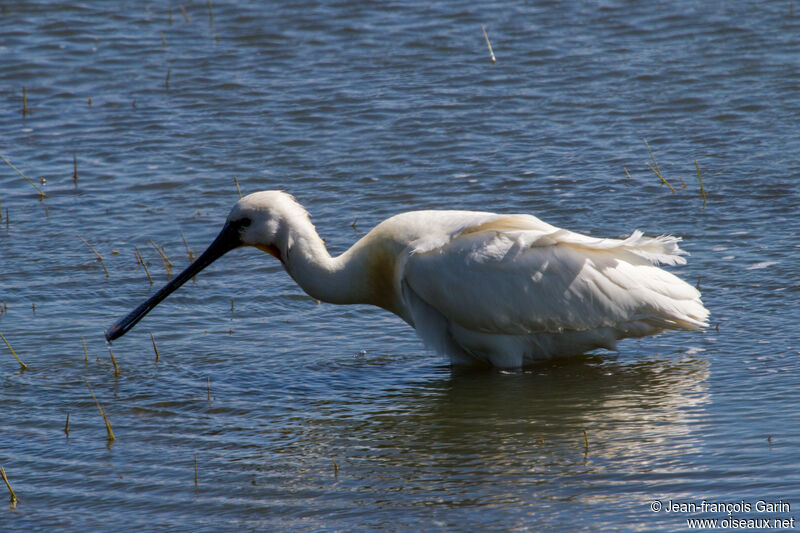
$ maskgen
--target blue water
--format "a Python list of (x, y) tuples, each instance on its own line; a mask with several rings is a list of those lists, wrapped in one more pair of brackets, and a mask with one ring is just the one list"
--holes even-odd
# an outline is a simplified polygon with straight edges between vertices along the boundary
[[(48, 195), (43, 201), (33, 186), (0, 160), (0, 330), (30, 369), (23, 372), (4, 345), (0, 345), (0, 459), (19, 502), (0, 507), (0, 530), (315, 531), (687, 530), (687, 518), (728, 519), (725, 512), (652, 512), (653, 503), (786, 501), (789, 512), (733, 512), (738, 518), (800, 518), (798, 391), (800, 379), (800, 188), (800, 7), (791, 2), (533, 2), (464, 4), (308, 2), (263, 4), (184, 2), (188, 22), (177, 4), (34, 1), (5, 6), (0, 14), (0, 152)], [(683, 236), (690, 263), (672, 271), (699, 287), (712, 314), (710, 329), (622, 342), (618, 352), (603, 352), (517, 372), (456, 372), (422, 345), (408, 326), (380, 309), (319, 304), (300, 291), (272, 258), (253, 249), (235, 250), (177, 292), (112, 347), (120, 372), (116, 377), (102, 331), (168, 279), (150, 239), (164, 248), (176, 271), (189, 263), (181, 232), (196, 256), (213, 239), (238, 195), (234, 175), (243, 193), (264, 189), (286, 189), (305, 205), (332, 252), (339, 253), (387, 216), (412, 209), (453, 208), (530, 213), (556, 225), (599, 236), (670, 233)], [(111, 444), (83, 378), (89, 379), (117, 437)], [(148, 262), (153, 286), (133, 256), (136, 245)], [(645, 164), (653, 164), (645, 139), (673, 194)], [(102, 254), (109, 278), (78, 234)], [(498, 61), (492, 65), (481, 28), (484, 24)], [(695, 160), (708, 198), (701, 198)], [(161, 354), (156, 364), (150, 332)]]

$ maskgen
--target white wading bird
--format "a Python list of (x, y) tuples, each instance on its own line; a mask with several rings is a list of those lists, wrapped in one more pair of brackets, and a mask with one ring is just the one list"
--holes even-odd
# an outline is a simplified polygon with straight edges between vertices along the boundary
[(336, 304), (373, 304), (394, 313), (413, 326), (426, 345), (449, 357), (453, 364), (489, 363), (501, 368), (518, 368), (545, 358), (577, 354), (600, 347), (613, 349), (618, 339), (649, 335), (672, 329), (697, 330), (707, 325), (708, 312), (695, 288), (655, 264), (685, 264), (676, 236), (649, 238), (636, 231), (624, 240), (595, 238), (555, 227), (530, 215), (461, 211), (417, 211), (396, 215), (379, 224), (341, 256), (331, 257), (305, 211), (288, 193), (267, 190), (248, 195), (235, 203), (220, 234), (199, 258), (154, 295), (106, 331), (108, 341), (120, 337), (174, 290), (222, 255), (238, 246), (253, 246), (278, 258), (291, 277), (313, 298)]

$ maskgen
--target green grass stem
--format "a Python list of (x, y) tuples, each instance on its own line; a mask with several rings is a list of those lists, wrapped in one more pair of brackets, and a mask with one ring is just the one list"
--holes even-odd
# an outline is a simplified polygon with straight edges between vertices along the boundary
[(707, 198), (706, 191), (705, 191), (702, 180), (700, 171), (699, 166), (696, 159), (694, 161), (696, 169), (698, 179), (700, 187), (700, 192), (703, 199), (703, 206), (705, 209)]
[(15, 505), (18, 500), (9, 482), (4, 468), (0, 465), (0, 474), (7, 487), (10, 494), (10, 500), (12, 505)]
[(110, 423), (104, 409), (101, 405), (97, 399), (89, 382), (88, 379), (84, 378), (85, 382), (96, 405), (105, 423), (107, 431), (108, 439), (110, 441), (114, 441), (115, 437)]
[[(35, 182), (29, 178), (20, 170), (15, 166), (4, 156), (0, 154), (0, 158), (10, 167), (24, 179), (32, 186), (33, 186), (40, 196), (40, 200), (46, 198), (47, 196), (39, 186), (37, 186)], [(7, 213), (7, 207), (6, 210)]]
[(674, 194), (676, 191), (672, 185), (665, 179), (661, 171), (655, 158), (652, 150), (649, 144), (646, 139), (643, 139), (653, 164), (652, 167), (648, 162), (647, 164), (648, 168), (652, 171), (658, 176), (662, 183), (666, 185), (671, 191)]
[(154, 336), (151, 331), (150, 335), (153, 347), (155, 354), (155, 362), (158, 363), (160, 356), (156, 343)]
[(76, 234), (77, 237), (89, 247), (91, 251), (95, 254), (97, 261), (99, 261), (104, 271), (107, 278), (110, 277), (109, 273), (104, 263), (103, 257), (97, 251), (91, 244), (82, 237), (80, 235)]
[(0, 332), (0, 337), (6, 345), (19, 364), (21, 369), (21, 370), (25, 371), (29, 367), (22, 361), (5, 337)]

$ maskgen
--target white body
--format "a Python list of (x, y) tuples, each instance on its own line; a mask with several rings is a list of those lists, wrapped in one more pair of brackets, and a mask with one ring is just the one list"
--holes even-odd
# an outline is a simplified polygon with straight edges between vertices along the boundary
[(428, 347), (448, 356), (453, 364), (487, 363), (502, 368), (518, 368), (542, 359), (581, 353), (598, 347), (613, 348), (620, 338), (655, 334), (668, 329), (701, 329), (709, 316), (695, 288), (655, 265), (686, 263), (676, 237), (645, 238), (637, 231), (625, 240), (594, 238), (558, 228), (529, 215), (508, 215), (463, 211), (418, 211), (396, 215), (379, 224), (341, 256), (331, 258), (303, 208), (284, 192), (267, 191), (249, 195), (238, 202), (227, 219), (231, 222), (245, 217), (253, 221), (242, 233), (242, 241), (278, 256), (289, 273), (310, 296), (335, 304), (360, 303), (377, 305), (398, 315), (414, 328)]

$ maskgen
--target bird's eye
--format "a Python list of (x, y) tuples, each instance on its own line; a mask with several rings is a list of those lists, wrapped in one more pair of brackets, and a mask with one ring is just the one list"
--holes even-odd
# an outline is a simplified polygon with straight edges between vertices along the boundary
[(242, 227), (249, 227), (251, 224), (251, 219), (247, 217), (243, 217), (237, 221), (239, 226)]

